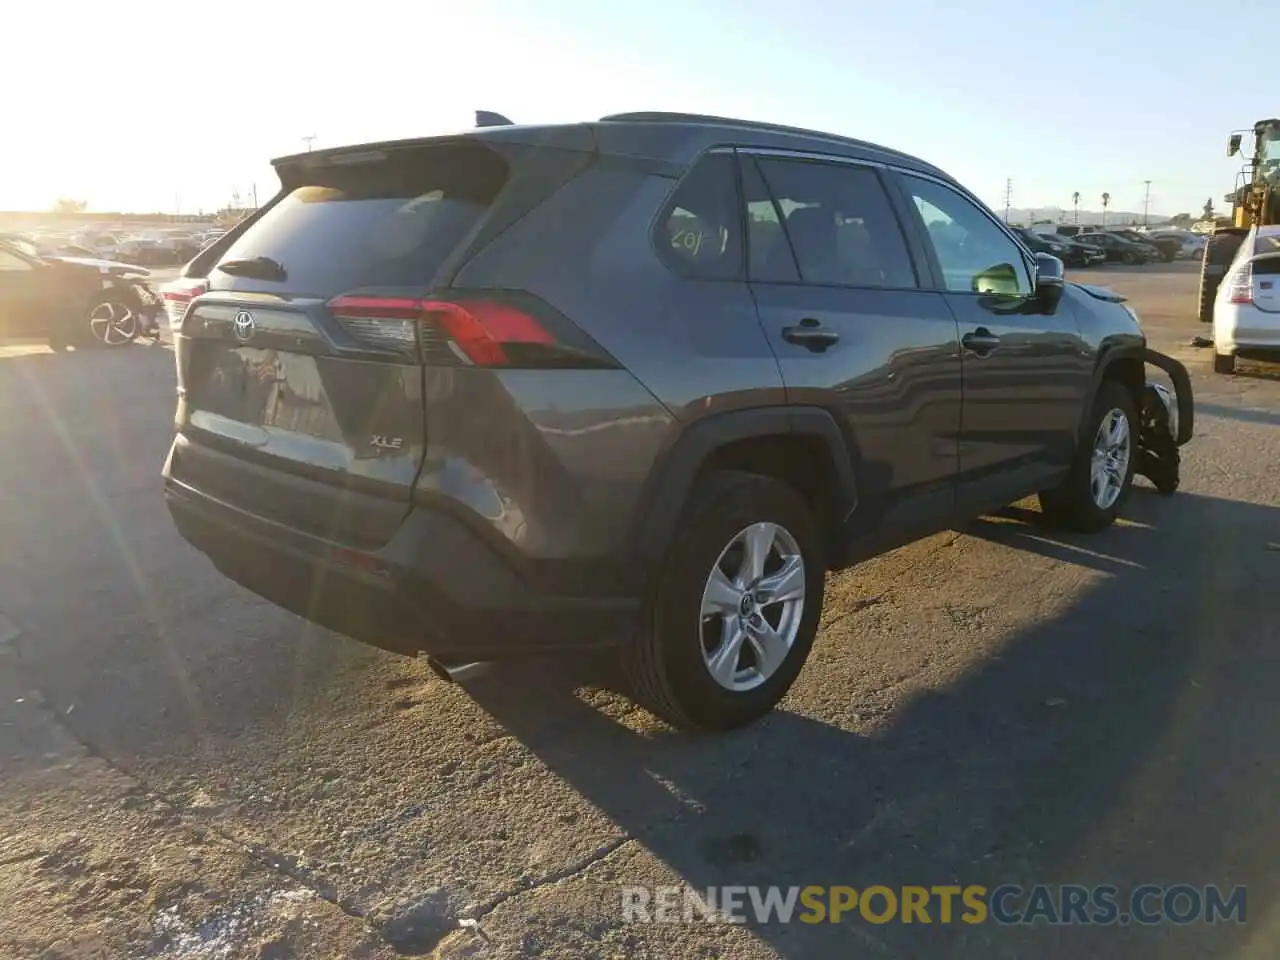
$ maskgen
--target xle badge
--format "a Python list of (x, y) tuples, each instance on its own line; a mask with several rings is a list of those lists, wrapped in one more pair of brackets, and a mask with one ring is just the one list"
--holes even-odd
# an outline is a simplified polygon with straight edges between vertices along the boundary
[(380, 435), (374, 434), (369, 442), (372, 447), (380, 451), (392, 452), (401, 450), (403, 445), (403, 439), (399, 437), (389, 437), (385, 435)]

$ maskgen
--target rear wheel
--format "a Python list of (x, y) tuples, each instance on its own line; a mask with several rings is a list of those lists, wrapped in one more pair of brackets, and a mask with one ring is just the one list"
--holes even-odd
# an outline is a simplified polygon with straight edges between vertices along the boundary
[(1226, 355), (1214, 353), (1214, 357), (1213, 368), (1215, 373), (1224, 374), (1230, 374), (1234, 373), (1236, 360), (1235, 356), (1230, 354)]
[(640, 635), (623, 650), (624, 667), (637, 700), (679, 728), (723, 730), (745, 725), (770, 711), (788, 691), (806, 659), (816, 633), (823, 600), (825, 569), (823, 540), (811, 511), (791, 487), (766, 476), (726, 471), (706, 476), (695, 488), (683, 518), (681, 532), (657, 585)]
[(1104, 380), (1100, 386), (1089, 420), (1068, 476), (1058, 488), (1038, 494), (1042, 512), (1050, 522), (1085, 532), (1096, 532), (1110, 525), (1119, 513), (1130, 492), (1136, 464), (1135, 445), (1139, 421), (1134, 400), (1124, 385), (1115, 380)]
[(1209, 238), (1202, 255), (1198, 300), (1198, 319), (1204, 323), (1211, 323), (1213, 319), (1213, 306), (1216, 295), (1226, 268), (1234, 257), (1242, 242), (1244, 236), (1240, 233), (1216, 233)]

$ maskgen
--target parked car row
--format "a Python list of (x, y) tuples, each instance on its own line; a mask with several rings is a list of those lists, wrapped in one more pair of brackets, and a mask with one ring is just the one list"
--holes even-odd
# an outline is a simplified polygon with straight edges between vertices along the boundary
[(1104, 249), (1064, 236), (1043, 234), (1024, 228), (1015, 228), (1014, 231), (1033, 253), (1046, 253), (1056, 257), (1069, 267), (1088, 267), (1107, 260)]
[(1056, 256), (1069, 266), (1082, 267), (1104, 262), (1113, 262), (1136, 265), (1152, 262), (1172, 262), (1177, 259), (1197, 259), (1203, 255), (1206, 238), (1186, 231), (1155, 231), (1143, 232), (1128, 228), (1081, 228), (1073, 226), (1061, 226), (1051, 229), (1014, 228), (1016, 232), (1033, 252), (1045, 252)]
[(223, 230), (196, 230), (167, 228), (128, 234), (120, 232), (51, 232), (39, 231), (21, 234), (4, 234), (6, 238), (28, 244), (45, 257), (74, 257), (113, 261), (152, 267), (177, 266), (190, 261), (203, 249), (223, 234)]

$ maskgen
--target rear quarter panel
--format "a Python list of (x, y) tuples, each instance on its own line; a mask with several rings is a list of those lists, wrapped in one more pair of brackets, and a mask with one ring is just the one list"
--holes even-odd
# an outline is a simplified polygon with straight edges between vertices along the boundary
[(654, 220), (676, 180), (644, 171), (633, 162), (605, 159), (580, 174), (479, 253), (460, 270), (453, 283), (461, 287), (493, 287), (531, 291), (579, 325), (619, 362), (620, 369), (605, 371), (527, 371), (487, 374), (488, 434), (462, 436), (437, 423), (454, 407), (429, 401), (428, 435), (433, 448), (450, 438), (439, 456), (471, 459), (483, 450), (486, 462), (503, 462), (502, 474), (517, 486), (529, 508), (516, 528), (501, 531), (535, 556), (584, 557), (624, 549), (636, 508), (651, 472), (682, 429), (704, 418), (735, 409), (786, 402), (781, 377), (745, 282), (694, 281), (677, 276), (660, 261), (650, 239)]

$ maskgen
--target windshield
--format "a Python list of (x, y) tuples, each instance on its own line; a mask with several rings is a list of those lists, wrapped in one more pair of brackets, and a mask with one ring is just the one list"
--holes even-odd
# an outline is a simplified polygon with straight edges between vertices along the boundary
[(1261, 161), (1269, 165), (1274, 164), (1280, 164), (1280, 124), (1272, 123), (1263, 126), (1257, 145), (1258, 157)]
[(39, 249), (32, 243), (24, 239), (14, 238), (9, 238), (6, 242), (15, 249), (29, 257), (35, 259), (40, 259), (40, 254)]

